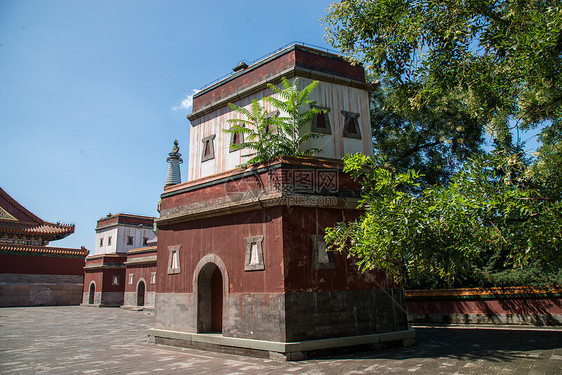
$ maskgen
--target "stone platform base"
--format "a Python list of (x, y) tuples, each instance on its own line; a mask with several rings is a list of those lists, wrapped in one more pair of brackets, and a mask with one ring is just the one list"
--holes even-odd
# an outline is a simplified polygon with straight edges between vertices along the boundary
[(149, 341), (153, 343), (206, 350), (215, 351), (287, 361), (301, 360), (321, 356), (378, 349), (390, 346), (411, 346), (416, 344), (415, 329), (385, 333), (364, 335), (295, 342), (279, 342), (242, 338), (226, 337), (218, 333), (191, 333), (158, 329), (149, 329), (148, 333)]
[(104, 308), (117, 308), (121, 307), (120, 305), (112, 304), (104, 304), (96, 303), (92, 304), (82, 303), (80, 305), (81, 307), (85, 307)]
[(154, 311), (155, 307), (154, 306), (144, 305), (146, 306), (127, 305), (123, 305), (119, 307), (126, 310), (139, 311)]

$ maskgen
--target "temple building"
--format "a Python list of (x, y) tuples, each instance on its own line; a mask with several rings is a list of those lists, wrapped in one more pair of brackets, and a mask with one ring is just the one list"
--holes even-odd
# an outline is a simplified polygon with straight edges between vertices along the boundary
[(68, 305), (79, 304), (82, 297), (83, 274), (84, 260), (89, 251), (84, 248), (76, 249), (47, 246), (52, 241), (63, 239), (74, 232), (74, 225), (47, 222), (37, 217), (0, 188), (0, 306)]
[(156, 280), (156, 247), (153, 241), (155, 236), (153, 230), (154, 218), (150, 217), (119, 213), (121, 214), (109, 214), (97, 221), (95, 249), (94, 253), (86, 258), (86, 264), (84, 268), (84, 278), (82, 306), (120, 306), (132, 308), (154, 308), (154, 287)]
[[(230, 76), (198, 92), (193, 98), (193, 111), (188, 117), (191, 123), (189, 151), (188, 181), (183, 183), (167, 183), (161, 196), (160, 215), (156, 220), (158, 226), (155, 327), (149, 331), (149, 337), (156, 343), (234, 352), (282, 359), (295, 360), (334, 350), (379, 347), (388, 343), (407, 345), (415, 344), (415, 332), (408, 326), (403, 289), (378, 272), (359, 272), (354, 260), (345, 254), (327, 252), (324, 240), (325, 228), (356, 218), (361, 213), (356, 209), (361, 187), (344, 173), (341, 158), (348, 153), (372, 153), (369, 100), (373, 85), (366, 82), (363, 67), (351, 65), (336, 55), (302, 45), (291, 45), (249, 65), (240, 63)], [(273, 95), (267, 83), (279, 85), (283, 76), (291, 82), (298, 78), (299, 90), (315, 80), (320, 82), (310, 97), (322, 111), (304, 131), (323, 134), (306, 146), (323, 149), (315, 158), (280, 158), (263, 164), (236, 168), (246, 160), (247, 150), (233, 150), (230, 145), (241, 140), (223, 131), (231, 126), (227, 120), (241, 116), (229, 108), (228, 102), (247, 109), (253, 100)], [(280, 115), (266, 103), (261, 103), (272, 117)]]

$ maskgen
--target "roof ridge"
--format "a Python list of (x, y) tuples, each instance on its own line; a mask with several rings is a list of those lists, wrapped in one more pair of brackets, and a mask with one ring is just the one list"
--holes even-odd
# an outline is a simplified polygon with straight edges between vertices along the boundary
[(4, 198), (10, 205), (32, 221), (27, 221), (21, 220), (16, 218), (18, 223), (29, 225), (29, 224), (44, 225), (49, 225), (60, 228), (65, 229), (75, 228), (75, 224), (67, 224), (59, 222), (55, 223), (44, 220), (35, 215), (12, 197), (0, 186), (0, 197)]
[[(45, 221), (43, 220), (37, 216), (27, 209), (13, 198), (1, 187), (0, 188), (0, 196), (2, 197), (17, 210), (19, 211), (26, 216), (30, 218), (35, 222), (40, 223)], [(20, 221), (19, 218), (18, 221)]]
[(86, 256), (90, 253), (86, 248), (82, 248), (78, 249), (74, 248), (52, 247), (48, 246), (26, 245), (16, 244), (10, 244), (0, 243), (0, 251), (17, 252), (27, 252), (48, 254), (61, 255), (69, 255)]

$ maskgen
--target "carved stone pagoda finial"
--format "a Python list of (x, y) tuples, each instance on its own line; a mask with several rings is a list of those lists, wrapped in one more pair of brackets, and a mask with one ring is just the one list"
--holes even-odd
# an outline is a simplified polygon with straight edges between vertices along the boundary
[(179, 153), (179, 148), (177, 139), (176, 141), (175, 139), (174, 144), (172, 151), (166, 161), (169, 163), (167, 175), (166, 183), (165, 187), (181, 183), (181, 176), (180, 165), (183, 161), (181, 158), (181, 153)]

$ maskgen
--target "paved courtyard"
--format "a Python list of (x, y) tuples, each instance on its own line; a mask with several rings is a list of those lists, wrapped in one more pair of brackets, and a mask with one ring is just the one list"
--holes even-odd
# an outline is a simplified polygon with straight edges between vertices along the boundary
[(60, 307), (0, 308), (0, 374), (238, 374), (389, 374), (562, 374), (562, 330), (540, 330), (465, 328), (443, 328), (417, 327), (418, 345), (414, 347), (389, 349), (296, 362), (283, 362), (211, 352), (154, 345), (147, 342), (146, 330), (151, 327), (154, 317), (150, 312), (108, 308)]

